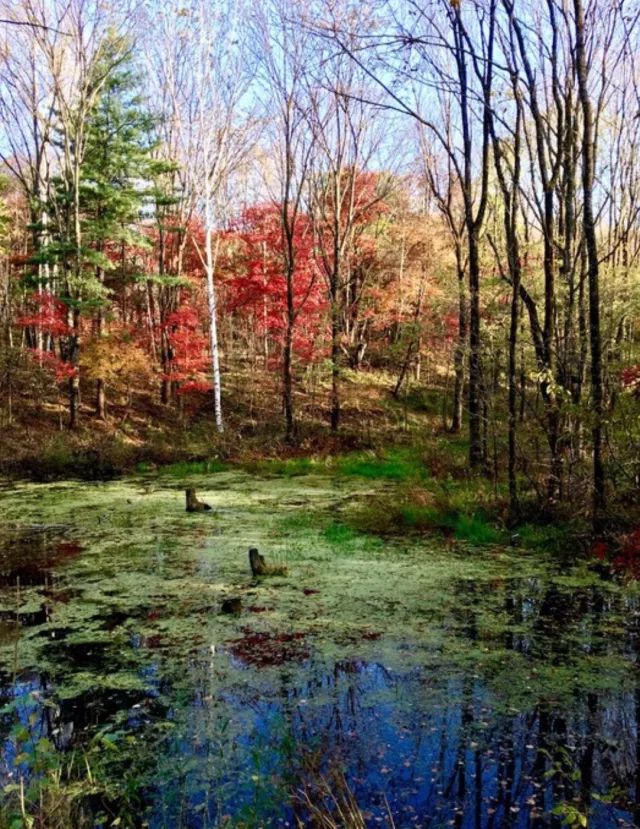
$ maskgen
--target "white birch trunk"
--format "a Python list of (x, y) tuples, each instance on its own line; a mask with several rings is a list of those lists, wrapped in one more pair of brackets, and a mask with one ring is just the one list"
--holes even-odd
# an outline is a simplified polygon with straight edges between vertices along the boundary
[(216, 251), (213, 250), (212, 239), (212, 229), (208, 220), (205, 235), (205, 268), (206, 272), (209, 320), (210, 345), (212, 365), (212, 374), (214, 393), (214, 413), (217, 431), (221, 433), (224, 431), (222, 412), (220, 364), (219, 355), (219, 347), (217, 321), (217, 300), (214, 277), (217, 255), (218, 241), (216, 241)]

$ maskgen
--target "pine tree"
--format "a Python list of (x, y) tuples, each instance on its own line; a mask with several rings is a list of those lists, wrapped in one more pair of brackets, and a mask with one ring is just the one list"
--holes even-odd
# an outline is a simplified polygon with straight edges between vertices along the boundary
[[(87, 246), (86, 265), (94, 268), (95, 334), (99, 341), (108, 334), (106, 324), (109, 314), (109, 297), (124, 287), (129, 276), (126, 267), (126, 251), (129, 246), (144, 247), (150, 243), (140, 234), (137, 223), (146, 194), (152, 164), (150, 139), (152, 119), (142, 106), (137, 90), (137, 79), (130, 66), (124, 65), (108, 79), (89, 124), (81, 197), (84, 215), (83, 237)], [(105, 418), (106, 394), (104, 377), (97, 377), (96, 414)]]
[[(143, 108), (137, 93), (137, 80), (131, 65), (131, 55), (118, 36), (106, 39), (91, 69), (88, 86), (97, 90), (78, 112), (67, 106), (65, 112), (61, 109), (53, 141), (58, 150), (59, 168), (52, 180), (45, 210), (52, 217), (50, 237), (34, 258), (48, 264), (54, 283), (47, 288), (56, 292), (68, 308), (69, 335), (60, 338), (60, 355), (73, 369), (70, 378), (70, 427), (75, 427), (78, 417), (80, 357), (80, 320), (88, 316), (93, 319), (95, 335), (99, 338), (105, 335), (111, 295), (119, 282), (125, 279), (125, 253), (129, 245), (143, 246), (147, 241), (134, 229), (144, 200), (150, 164), (150, 116)], [(105, 417), (105, 384), (97, 377), (96, 409), (99, 416)]]

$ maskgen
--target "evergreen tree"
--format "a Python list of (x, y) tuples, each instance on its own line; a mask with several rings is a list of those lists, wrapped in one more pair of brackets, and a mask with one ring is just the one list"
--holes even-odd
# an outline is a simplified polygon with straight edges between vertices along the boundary
[[(91, 98), (91, 106), (61, 111), (53, 141), (60, 159), (58, 172), (52, 179), (45, 212), (52, 217), (50, 236), (35, 258), (46, 262), (53, 281), (47, 288), (58, 293), (68, 309), (69, 334), (60, 340), (61, 357), (75, 369), (70, 377), (70, 426), (76, 426), (79, 395), (80, 318), (92, 317), (95, 335), (100, 338), (105, 334), (111, 296), (126, 278), (126, 250), (131, 245), (145, 246), (146, 241), (136, 227), (146, 192), (151, 160), (150, 132), (151, 118), (142, 106), (137, 91), (138, 81), (131, 64), (131, 54), (117, 37), (107, 38), (92, 68), (88, 85), (99, 90)], [(96, 409), (99, 416), (105, 416), (105, 383), (98, 375)]]
[[(83, 214), (83, 237), (87, 248), (86, 257), (87, 265), (94, 268), (95, 333), (99, 339), (105, 336), (111, 295), (125, 289), (127, 280), (136, 277), (127, 273), (126, 252), (129, 246), (143, 247), (149, 244), (136, 225), (147, 193), (148, 182), (152, 172), (150, 136), (152, 119), (142, 106), (137, 90), (137, 79), (131, 67), (126, 64), (108, 78), (88, 126), (87, 146), (81, 191)], [(97, 376), (96, 413), (104, 419), (106, 402), (104, 378)]]

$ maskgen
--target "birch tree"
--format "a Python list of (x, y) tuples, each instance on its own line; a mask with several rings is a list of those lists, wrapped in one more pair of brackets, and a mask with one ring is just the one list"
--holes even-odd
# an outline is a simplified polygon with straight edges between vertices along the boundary
[(223, 432), (222, 389), (218, 327), (218, 295), (215, 277), (221, 230), (228, 214), (227, 194), (231, 179), (251, 150), (250, 128), (251, 120), (247, 94), (252, 78), (244, 24), (246, 9), (244, 4), (226, 0), (213, 6), (204, 0), (189, 0), (183, 4), (166, 6), (148, 22), (150, 39), (146, 48), (151, 69), (158, 72), (158, 81), (166, 85), (162, 99), (163, 109), (161, 116), (171, 127), (173, 160), (179, 165), (186, 227), (193, 229), (192, 219), (199, 218), (203, 227), (203, 239), (193, 233), (191, 240), (196, 248), (206, 276), (215, 421), (218, 432)]

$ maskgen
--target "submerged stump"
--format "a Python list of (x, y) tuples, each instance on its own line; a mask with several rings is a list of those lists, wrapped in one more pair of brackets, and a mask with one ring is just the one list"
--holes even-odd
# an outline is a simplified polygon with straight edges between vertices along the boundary
[(260, 554), (257, 548), (249, 548), (249, 560), (252, 572), (254, 577), (270, 575), (287, 575), (287, 568), (283, 566), (273, 565), (268, 565), (265, 560), (264, 556)]
[(198, 512), (209, 511), (211, 510), (211, 506), (199, 500), (196, 495), (196, 491), (194, 487), (190, 487), (185, 490), (186, 500), (186, 512)]

